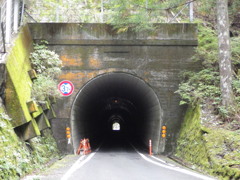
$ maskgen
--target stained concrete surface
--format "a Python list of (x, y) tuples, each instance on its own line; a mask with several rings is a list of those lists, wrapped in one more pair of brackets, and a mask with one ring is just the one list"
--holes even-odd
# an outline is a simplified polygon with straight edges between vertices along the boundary
[[(113, 30), (111, 26), (104, 24), (55, 23), (42, 23), (34, 24), (29, 24), (34, 41), (48, 40), (50, 49), (56, 51), (60, 56), (63, 62), (63, 69), (62, 73), (59, 77), (59, 82), (62, 80), (69, 80), (73, 82), (75, 90), (71, 96), (65, 97), (57, 103), (55, 107), (57, 118), (52, 120), (53, 131), (58, 143), (59, 149), (64, 153), (71, 153), (74, 151), (65, 149), (66, 139), (63, 135), (65, 127), (73, 125), (74, 117), (71, 112), (74, 107), (73, 104), (83, 87), (89, 82), (95, 78), (104, 74), (116, 72), (128, 73), (141, 79), (156, 93), (156, 99), (160, 102), (162, 111), (162, 122), (158, 116), (158, 124), (163, 124), (167, 126), (167, 136), (165, 140), (159, 138), (161, 129), (159, 125), (154, 127), (157, 128), (152, 131), (151, 135), (147, 132), (141, 143), (147, 145), (149, 137), (153, 136), (156, 142), (154, 150), (160, 153), (171, 154), (175, 147), (178, 134), (185, 110), (184, 106), (179, 106), (180, 96), (175, 93), (180, 82), (179, 73), (185, 70), (195, 70), (199, 68), (199, 64), (190, 60), (194, 53), (194, 49), (197, 45), (197, 26), (193, 24), (155, 24), (156, 28), (154, 32), (135, 33), (130, 31), (122, 34), (118, 34)], [(78, 137), (73, 141), (78, 141), (80, 136), (85, 136), (89, 133), (88, 138), (95, 136), (95, 131), (91, 131), (87, 127), (79, 130), (80, 135), (76, 135), (75, 130), (72, 133), (73, 138)], [(86, 124), (84, 117), (80, 122), (74, 124)], [(149, 131), (148, 126), (142, 133)], [(163, 148), (162, 141), (166, 141)]]

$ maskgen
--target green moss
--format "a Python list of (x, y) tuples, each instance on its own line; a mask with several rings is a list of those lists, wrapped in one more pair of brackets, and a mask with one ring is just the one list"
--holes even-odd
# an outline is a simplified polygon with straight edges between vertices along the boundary
[(26, 121), (26, 119), (23, 111), (21, 107), (20, 101), (15, 97), (18, 97), (14, 86), (12, 81), (9, 76), (7, 76), (6, 93), (6, 108), (9, 114), (13, 120), (12, 123), (13, 127), (16, 127), (21, 125), (25, 123)]
[(37, 124), (35, 119), (32, 119), (31, 121), (34, 131), (34, 135), (35, 133), (34, 137), (35, 136), (41, 135), (40, 129), (39, 128)]
[[(7, 62), (6, 66), (9, 77), (7, 83), (8, 88), (6, 92), (6, 104), (8, 104), (7, 109), (10, 115), (14, 119), (13, 122), (14, 126), (17, 126), (27, 122), (31, 121), (32, 118), (29, 112), (27, 107), (26, 102), (30, 100), (31, 94), (31, 90), (32, 82), (29, 76), (28, 71), (32, 68), (29, 59), (29, 55), (32, 48), (32, 40), (27, 26), (25, 26), (20, 32), (17, 38), (15, 39), (13, 48), (11, 49), (9, 54), (7, 57)], [(15, 113), (17, 108), (21, 110), (24, 116), (24, 120), (21, 118), (17, 118)]]
[(33, 117), (35, 118), (39, 116), (43, 113), (42, 107), (38, 105), (37, 107), (37, 111), (32, 114)]
[(234, 132), (225, 130), (223, 129), (214, 129), (204, 136), (204, 138), (206, 141), (205, 145), (208, 150), (209, 158), (213, 165), (213, 167), (210, 171), (211, 173), (216, 174), (222, 177), (223, 178), (228, 177), (232, 177), (230, 178), (235, 179), (240, 178), (240, 135)]
[(58, 151), (56, 142), (52, 135), (52, 133), (50, 129), (47, 129), (42, 131), (42, 137), (38, 137), (34, 138), (29, 141), (31, 145), (33, 148), (33, 155), (36, 162), (36, 163), (41, 164), (43, 164), (49, 161), (51, 158), (58, 157), (57, 154), (58, 156), (59, 151)]
[(204, 144), (204, 141), (202, 137), (203, 132), (201, 131), (200, 122), (200, 110), (199, 106), (194, 107), (196, 108), (190, 107), (186, 113), (185, 119), (182, 125), (180, 134), (179, 136), (177, 149), (176, 154), (177, 156), (193, 163), (198, 166), (205, 165), (203, 166), (208, 167), (211, 165), (208, 161), (208, 157), (206, 148)]
[(185, 160), (195, 165), (199, 168), (207, 172), (212, 175), (217, 176), (221, 179), (236, 179), (240, 178), (240, 136), (237, 132), (233, 132), (221, 129), (215, 129), (207, 128), (202, 126), (200, 120), (200, 106), (194, 107), (189, 107), (182, 125), (179, 137), (177, 143), (176, 156)]

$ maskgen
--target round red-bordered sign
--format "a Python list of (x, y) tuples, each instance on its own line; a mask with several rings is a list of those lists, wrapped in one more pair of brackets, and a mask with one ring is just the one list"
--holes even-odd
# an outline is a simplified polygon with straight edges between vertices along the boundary
[(74, 90), (74, 86), (72, 82), (67, 80), (65, 80), (63, 81), (58, 84), (58, 88), (60, 92), (63, 96), (68, 96), (72, 94)]

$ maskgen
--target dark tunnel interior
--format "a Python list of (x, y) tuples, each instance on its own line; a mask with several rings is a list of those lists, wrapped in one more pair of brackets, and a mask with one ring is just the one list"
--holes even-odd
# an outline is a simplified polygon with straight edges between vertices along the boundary
[(151, 139), (154, 145), (152, 150), (157, 153), (158, 151), (158, 146), (160, 139), (160, 130), (163, 113), (157, 96), (151, 87), (141, 79), (128, 73), (117, 72), (115, 73), (109, 73), (98, 76), (86, 83), (78, 93), (73, 104), (71, 114), (71, 124), (73, 145), (75, 153), (78, 147), (80, 140), (84, 138), (89, 138), (92, 145), (99, 145), (103, 139), (110, 139), (116, 137), (115, 134), (120, 134), (130, 141), (135, 141), (145, 146), (149, 145), (147, 140)]

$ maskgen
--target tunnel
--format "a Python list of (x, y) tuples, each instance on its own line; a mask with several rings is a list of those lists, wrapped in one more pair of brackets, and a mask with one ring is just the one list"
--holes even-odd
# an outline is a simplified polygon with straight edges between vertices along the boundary
[(120, 134), (131, 142), (139, 144), (143, 147), (147, 148), (149, 140), (150, 138), (152, 141), (154, 153), (158, 153), (159, 149), (160, 135), (160, 128), (161, 130), (163, 112), (160, 105), (159, 99), (153, 89), (142, 79), (132, 74), (120, 72), (115, 72), (113, 73), (108, 73), (100, 75), (92, 79), (83, 86), (79, 91), (76, 96), (72, 106), (70, 119), (72, 134), (72, 141), (74, 152), (77, 150), (80, 140), (84, 138), (89, 138), (92, 145), (99, 145), (105, 138), (115, 138), (114, 134)]

